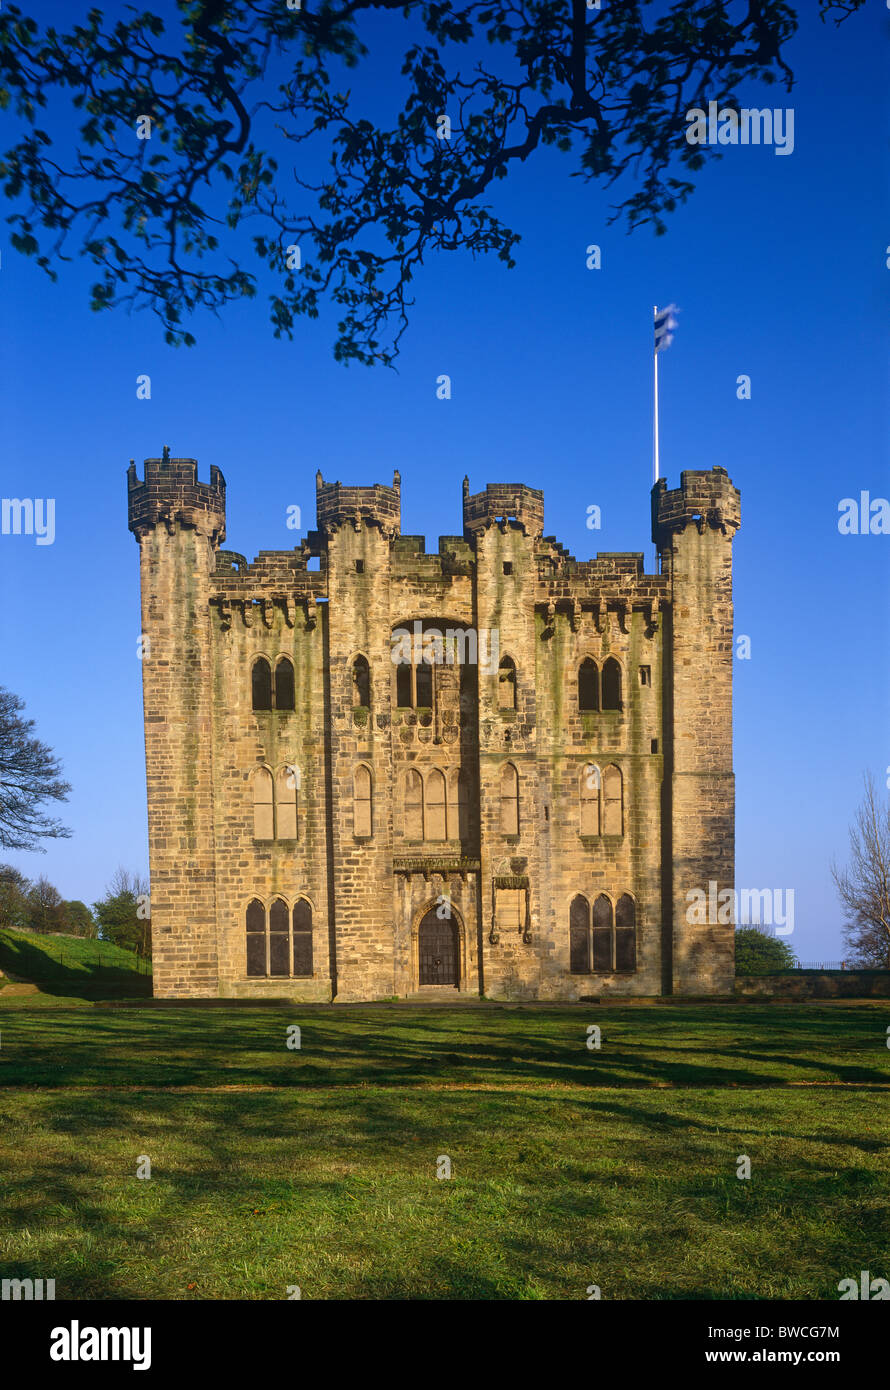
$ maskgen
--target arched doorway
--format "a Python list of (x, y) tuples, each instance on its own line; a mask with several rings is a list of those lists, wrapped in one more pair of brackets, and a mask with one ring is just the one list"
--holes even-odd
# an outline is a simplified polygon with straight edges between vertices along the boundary
[(459, 932), (454, 916), (439, 918), (436, 906), (426, 912), (419, 925), (418, 939), (419, 985), (440, 985), (458, 987), (460, 963), (459, 956)]

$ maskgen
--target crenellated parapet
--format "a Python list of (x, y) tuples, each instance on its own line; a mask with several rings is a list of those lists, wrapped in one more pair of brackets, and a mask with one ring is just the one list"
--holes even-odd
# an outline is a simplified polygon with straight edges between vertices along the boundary
[(161, 524), (172, 534), (176, 525), (195, 530), (208, 537), (215, 548), (225, 540), (225, 480), (219, 468), (211, 464), (209, 484), (197, 481), (197, 460), (189, 458), (172, 458), (166, 446), (161, 457), (145, 459), (143, 481), (137, 477), (135, 461), (131, 460), (127, 473), (128, 497), (128, 526), (138, 540)]
[(368, 486), (355, 486), (324, 482), (322, 475), (319, 471), (316, 476), (316, 497), (317, 525), (319, 532), (329, 535), (342, 527), (352, 525), (357, 532), (364, 525), (378, 526), (385, 537), (391, 538), (400, 535), (400, 475), (395, 473), (392, 488), (378, 483)]
[(660, 552), (670, 545), (671, 536), (694, 524), (701, 533), (706, 528), (716, 529), (731, 537), (740, 524), (740, 495), (723, 467), (715, 467), (707, 471), (681, 471), (679, 488), (668, 489), (666, 479), (660, 479), (652, 489), (652, 538)]
[(544, 501), (543, 492), (520, 483), (498, 484), (488, 484), (483, 492), (470, 495), (468, 480), (465, 476), (463, 484), (463, 518), (464, 534), (469, 537), (496, 525), (505, 528), (512, 523), (518, 526), (525, 535), (542, 536), (544, 521)]

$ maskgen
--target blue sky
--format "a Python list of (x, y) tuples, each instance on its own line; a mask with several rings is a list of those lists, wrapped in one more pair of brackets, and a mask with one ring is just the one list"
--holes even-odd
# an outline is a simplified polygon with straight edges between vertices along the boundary
[[(201, 478), (217, 463), (228, 481), (228, 547), (248, 554), (294, 545), (284, 518), (292, 503), (314, 524), (314, 471), (349, 482), (390, 481), (394, 467), (402, 473), (403, 530), (436, 537), (460, 530), (461, 481), (521, 480), (545, 489), (546, 525), (580, 559), (602, 550), (642, 550), (651, 569), (651, 313), (654, 302), (681, 305), (680, 332), (661, 362), (661, 471), (673, 487), (682, 468), (726, 467), (742, 495), (742, 527), (734, 544), (736, 633), (750, 636), (751, 660), (735, 662), (738, 887), (795, 889), (794, 947), (804, 961), (841, 957), (839, 914), (828, 870), (831, 855), (843, 855), (866, 768), (884, 783), (890, 752), (887, 705), (890, 536), (840, 536), (837, 503), (862, 491), (888, 498), (887, 276), (888, 10), (874, 2), (838, 30), (808, 14), (787, 53), (799, 81), (790, 97), (777, 87), (737, 91), (742, 103), (795, 107), (795, 152), (739, 146), (703, 170), (691, 201), (670, 219), (665, 237), (608, 224), (610, 191), (570, 178), (572, 159), (546, 150), (494, 190), (494, 209), (522, 233), (516, 268), (457, 255), (427, 261), (396, 373), (334, 363), (331, 320), (301, 324), (293, 344), (273, 339), (263, 298), (193, 322), (197, 348), (172, 350), (153, 316), (88, 311), (89, 268), (75, 261), (53, 286), (0, 235), (3, 324), (0, 363), (3, 422), (2, 495), (56, 498), (56, 543), (38, 548), (30, 537), (0, 536), (0, 682), (23, 696), (40, 734), (60, 755), (74, 791), (62, 814), (75, 833), (39, 854), (6, 856), (31, 876), (46, 872), (65, 896), (94, 901), (118, 864), (147, 870), (136, 545), (126, 526), (125, 466), (162, 450), (198, 458)], [(440, 372), (453, 378), (452, 400), (435, 397)], [(152, 399), (136, 400), (136, 377), (151, 375)], [(585, 248), (601, 245), (602, 269), (586, 269)], [(603, 510), (599, 533), (584, 525), (592, 502)], [(735, 397), (740, 373), (751, 376), (752, 400)]]

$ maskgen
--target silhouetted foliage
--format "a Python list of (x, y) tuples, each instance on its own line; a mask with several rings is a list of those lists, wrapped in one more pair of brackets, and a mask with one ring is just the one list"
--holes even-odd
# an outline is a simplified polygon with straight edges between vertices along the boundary
[[(214, 309), (257, 292), (257, 274), (245, 264), (245, 250), (274, 274), (269, 303), (274, 334), (290, 336), (300, 314), (315, 318), (327, 300), (340, 312), (335, 357), (391, 364), (407, 321), (410, 281), (433, 251), (493, 252), (509, 267), (520, 235), (502, 222), (487, 203), (498, 181), (547, 146), (574, 156), (573, 176), (611, 186), (626, 175), (612, 217), (664, 231), (666, 216), (691, 195), (693, 174), (721, 151), (685, 142), (687, 109), (732, 101), (737, 83), (793, 81), (781, 50), (797, 29), (797, 9), (780, 0), (680, 0), (654, 16), (647, 0), (626, 0), (589, 10), (584, 0), (458, 0), (452, 4), (370, 0), (305, 0), (293, 10), (282, 0), (180, 0), (164, 17), (127, 6), (121, 19), (96, 6), (65, 34), (11, 4), (0, 11), (0, 103), (18, 118), (21, 131), (0, 161), (4, 192), (14, 203), (11, 243), (54, 278), (72, 233), (97, 271), (91, 307), (149, 306), (161, 317), (168, 343), (194, 343), (182, 319), (200, 306)], [(391, 109), (362, 111), (352, 89), (354, 69), (372, 64)], [(865, 0), (820, 0), (820, 12), (840, 22)], [(249, 240), (235, 235), (241, 227), (257, 228)]]

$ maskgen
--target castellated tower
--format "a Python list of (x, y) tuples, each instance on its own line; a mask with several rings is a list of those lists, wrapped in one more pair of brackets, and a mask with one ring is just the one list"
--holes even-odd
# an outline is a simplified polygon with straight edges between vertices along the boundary
[(352, 1001), (396, 996), (566, 1000), (727, 993), (732, 989), (732, 924), (688, 922), (689, 890), (733, 887), (731, 539), (739, 523), (739, 497), (723, 469), (682, 474), (679, 489), (656, 484), (651, 507), (661, 572), (647, 575), (640, 551), (576, 560), (544, 527), (544, 494), (522, 483), (490, 484), (474, 494), (464, 478), (462, 528), (427, 553), (425, 539), (401, 532), (401, 483), (352, 486), (316, 478), (317, 524), (290, 550), (264, 551), (253, 561), (225, 549), (225, 484), (217, 468), (200, 484), (194, 459), (171, 459), (168, 450), (128, 473), (129, 524), (140, 546), (144, 690), (155, 991), (160, 996)]
[(740, 523), (740, 499), (724, 468), (705, 472), (682, 471), (679, 489), (670, 490), (662, 479), (653, 490), (653, 536), (670, 589), (669, 634), (665, 643), (669, 704), (664, 716), (671, 764), (664, 769), (669, 788), (670, 819), (665, 818), (665, 863), (671, 865), (672, 967), (673, 993), (690, 995), (732, 991), (734, 976), (734, 926), (730, 923), (689, 924), (689, 892), (699, 888), (715, 902), (723, 889), (734, 890), (734, 783), (732, 749), (732, 673), (733, 651), (732, 539)]
[(162, 458), (145, 460), (143, 481), (139, 481), (132, 461), (128, 471), (128, 518), (140, 548), (143, 680), (155, 993), (162, 996), (215, 994), (218, 986), (216, 873), (211, 771), (213, 759), (212, 712), (214, 695), (209, 601), (217, 548), (225, 538), (225, 482), (218, 468), (211, 467), (209, 484), (198, 483), (196, 460), (170, 457), (165, 447)]

